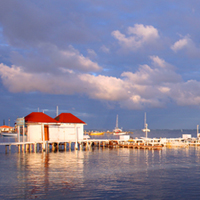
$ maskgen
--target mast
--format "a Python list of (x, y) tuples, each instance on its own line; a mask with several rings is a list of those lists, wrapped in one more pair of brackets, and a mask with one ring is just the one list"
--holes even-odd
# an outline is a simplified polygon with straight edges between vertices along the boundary
[(117, 114), (116, 121), (116, 128), (118, 128), (118, 116)]
[(146, 127), (146, 113), (145, 111), (144, 118), (144, 127)]
[(56, 108), (56, 116), (58, 116), (58, 105)]
[(145, 132), (145, 137), (148, 138), (148, 132), (150, 132), (150, 129), (148, 129), (148, 124), (146, 122), (146, 113), (145, 111), (144, 120), (144, 127), (143, 132)]

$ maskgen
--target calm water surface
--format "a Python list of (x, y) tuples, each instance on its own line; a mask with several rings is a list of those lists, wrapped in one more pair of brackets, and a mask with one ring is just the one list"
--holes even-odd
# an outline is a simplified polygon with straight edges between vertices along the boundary
[[(4, 147), (1, 147), (0, 152), (1, 165), (0, 166), (0, 199), (199, 199), (200, 192), (199, 188), (200, 182), (200, 147), (178, 148), (171, 149), (167, 148), (160, 150), (123, 149), (108, 149), (96, 148), (86, 151), (82, 151), (39, 153), (18, 153), (13, 149), (11, 153), (5, 154)], [(168, 131), (171, 138), (171, 134), (177, 136), (181, 132)], [(6, 142), (6, 138), (0, 138), (2, 142)], [(166, 132), (159, 132), (160, 135)], [(158, 133), (155, 131), (152, 135)], [(191, 134), (195, 134), (194, 130)]]

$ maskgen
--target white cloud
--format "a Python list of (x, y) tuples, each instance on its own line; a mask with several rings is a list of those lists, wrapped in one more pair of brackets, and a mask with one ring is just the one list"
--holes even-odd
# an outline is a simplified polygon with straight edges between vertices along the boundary
[(176, 54), (178, 51), (185, 50), (186, 54), (192, 57), (200, 57), (200, 48), (196, 47), (195, 43), (193, 41), (190, 37), (191, 36), (187, 35), (186, 36), (174, 43), (171, 47), (171, 48)]
[[(54, 51), (47, 57), (52, 58), (52, 61), (55, 66), (60, 66), (64, 68), (76, 70), (85, 71), (83, 72), (97, 71), (101, 70), (101, 68), (97, 63), (93, 62), (88, 58), (83, 56), (79, 51), (75, 49), (71, 46), (70, 45), (68, 50), (60, 50), (56, 48), (58, 47), (54, 47)], [(94, 51), (90, 50), (90, 53), (94, 55), (96, 55)]]
[(115, 77), (101, 76), (103, 75), (95, 76), (87, 74), (83, 74), (79, 76), (81, 80), (82, 80), (85, 87), (85, 91), (84, 92), (88, 94), (91, 97), (97, 99), (101, 99), (113, 101), (120, 100), (118, 101), (128, 98), (128, 95), (126, 87), (126, 83), (121, 79)]
[[(90, 58), (86, 57), (82, 54), (76, 49), (73, 46), (69, 45), (68, 48), (64, 49), (60, 49), (55, 45), (44, 43), (45, 44), (40, 44), (40, 45), (36, 51), (37, 52), (36, 54), (34, 50), (29, 52), (24, 55), (25, 54), (20, 54), (17, 52), (13, 53), (12, 58), (12, 62), (17, 66), (23, 66), (24, 70), (29, 71), (36, 72), (34, 73), (43, 72), (47, 72), (57, 71), (58, 68), (73, 70), (83, 72), (94, 72), (99, 71), (102, 69), (97, 63), (92, 61)], [(96, 55), (94, 51), (90, 50), (90, 54)]]
[(175, 52), (176, 52), (186, 47), (187, 47), (191, 40), (190, 39), (187, 35), (185, 38), (181, 39), (178, 41), (174, 43), (175, 44), (171, 46), (171, 49)]
[(169, 101), (173, 101), (180, 105), (200, 105), (200, 82), (192, 80), (185, 82), (182, 80), (181, 76), (174, 71), (174, 67), (162, 59), (157, 56), (149, 56), (152, 61), (152, 65), (141, 65), (135, 73), (129, 71), (121, 73), (121, 78), (111, 77), (113, 76), (96, 75), (96, 76), (86, 73), (80, 73), (67, 69), (61, 69), (63, 74), (45, 73), (38, 72), (38, 73), (25, 72), (21, 66), (15, 66), (9, 67), (3, 64), (0, 64), (0, 74), (3, 84), (12, 92), (29, 92), (38, 91), (53, 94), (73, 94), (77, 93), (84, 94), (94, 99), (119, 102), (122, 107), (133, 109), (140, 109), (144, 107), (164, 107)]
[(12, 67), (9, 67), (3, 64), (0, 64), (0, 73), (3, 84), (9, 89), (9, 91), (16, 93), (19, 92), (26, 92), (39, 91), (44, 93), (55, 94), (73, 94), (76, 92), (81, 92), (82, 88), (76, 74), (69, 72), (70, 73), (65, 72), (64, 74), (60, 75), (59, 76), (52, 73), (34, 73), (24, 72), (22, 68), (23, 67), (18, 67), (13, 65)]
[(116, 30), (112, 32), (112, 36), (118, 40), (120, 45), (124, 48), (126, 49), (137, 50), (137, 49), (142, 47), (147, 44), (151, 44), (156, 41), (159, 37), (158, 30), (152, 26), (145, 26), (142, 24), (135, 24), (134, 27), (128, 27), (127, 34), (130, 36), (125, 36), (127, 35), (123, 34), (118, 30)]
[(110, 49), (104, 45), (102, 45), (100, 49), (105, 53), (109, 53), (110, 51)]

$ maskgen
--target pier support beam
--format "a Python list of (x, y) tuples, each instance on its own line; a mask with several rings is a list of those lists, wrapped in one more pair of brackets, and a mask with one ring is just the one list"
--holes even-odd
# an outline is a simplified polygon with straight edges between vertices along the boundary
[(69, 151), (71, 151), (71, 142), (69, 142)]
[(46, 141), (45, 144), (45, 152), (48, 152), (48, 141)]

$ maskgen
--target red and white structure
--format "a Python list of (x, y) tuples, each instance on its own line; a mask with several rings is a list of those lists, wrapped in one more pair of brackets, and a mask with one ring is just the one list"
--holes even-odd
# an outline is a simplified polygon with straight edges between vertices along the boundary
[(87, 124), (72, 114), (70, 113), (62, 113), (55, 118), (51, 118), (51, 117), (41, 112), (33, 112), (23, 118), (20, 118), (19, 122), (17, 123), (18, 127), (18, 142), (43, 142), (47, 141), (52, 142), (75, 142), (82, 141), (83, 139), (84, 129), (84, 125), (86, 125)]

